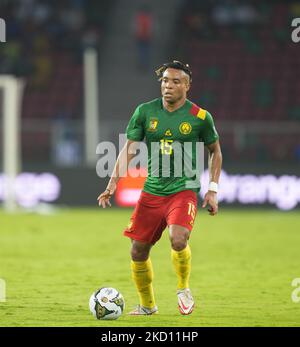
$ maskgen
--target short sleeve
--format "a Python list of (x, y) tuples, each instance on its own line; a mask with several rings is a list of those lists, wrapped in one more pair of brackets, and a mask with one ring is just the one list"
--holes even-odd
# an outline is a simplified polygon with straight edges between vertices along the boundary
[(142, 141), (144, 138), (144, 128), (143, 113), (141, 109), (141, 105), (136, 108), (136, 109), (131, 118), (128, 124), (126, 131), (127, 139), (135, 141)]
[(204, 121), (204, 126), (202, 134), (202, 139), (205, 145), (207, 145), (211, 144), (215, 142), (219, 139), (219, 136), (215, 127), (212, 115), (207, 111), (206, 110), (206, 115)]

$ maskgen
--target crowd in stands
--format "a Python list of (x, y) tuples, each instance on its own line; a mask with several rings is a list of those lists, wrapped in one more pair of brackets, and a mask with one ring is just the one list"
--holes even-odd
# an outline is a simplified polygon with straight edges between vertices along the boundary
[(46, 88), (51, 77), (56, 64), (56, 53), (61, 52), (72, 53), (73, 57), (80, 58), (80, 52), (87, 46), (97, 46), (100, 42), (105, 19), (102, 11), (96, 11), (103, 5), (103, 1), (65, 0), (56, 1), (46, 0), (2, 0), (0, 6), (1, 17), (5, 19), (7, 28), (6, 29), (7, 41), (5, 45), (1, 45), (0, 54), (0, 74), (10, 73), (20, 76), (26, 76), (31, 78), (32, 85), (37, 88)]
[[(94, 47), (100, 51), (106, 25), (109, 18), (109, 12), (115, 1), (95, 0), (0, 0), (0, 17), (4, 19), (6, 24), (6, 42), (0, 45), (0, 74), (11, 74), (23, 79), (25, 83), (25, 87), (22, 104), (22, 120), (30, 120), (36, 130), (22, 132), (22, 151), (25, 159), (42, 160), (50, 160), (51, 146), (51, 128), (56, 121), (64, 121), (67, 129), (69, 127), (68, 120), (82, 119), (83, 115), (82, 94), (83, 75), (82, 66), (83, 50), (88, 47)], [(38, 126), (38, 121), (46, 121), (48, 128)]]
[[(300, 3), (294, 0), (253, 1), (245, 0), (182, 0), (182, 7), (179, 12), (174, 34), (176, 50), (172, 56), (191, 65), (193, 73), (193, 86), (189, 97), (201, 106), (210, 110), (217, 121), (288, 121), (300, 122), (300, 81), (298, 77), (300, 60), (300, 46), (292, 41), (291, 36), (292, 29), (291, 22), (293, 18), (300, 17)], [(26, 119), (74, 119), (82, 117), (82, 52), (87, 47), (101, 47), (109, 17), (109, 12), (115, 1), (97, 0), (0, 0), (0, 17), (6, 20), (7, 42), (0, 45), (0, 74), (12, 74), (25, 78), (26, 84), (22, 112), (22, 117)], [(233, 154), (231, 148), (236, 147), (236, 156), (232, 158), (251, 157), (265, 159), (300, 159), (299, 133), (291, 134), (282, 146), (282, 138), (248, 134), (243, 146), (235, 147), (237, 140), (223, 133), (224, 151)], [(137, 40), (139, 47), (140, 66), (148, 65), (150, 35), (152, 26), (151, 13), (142, 10), (137, 19)], [(50, 147), (50, 140), (39, 133), (41, 153), (43, 157), (43, 147), (46, 143)], [(28, 135), (26, 142), (29, 154), (37, 140)], [(246, 157), (242, 147), (249, 149)]]
[[(178, 19), (178, 34), (180, 42), (175, 46), (181, 48), (176, 51), (176, 55), (191, 65), (193, 72), (193, 86), (191, 92), (191, 98), (210, 110), (215, 116), (217, 120), (233, 122), (254, 121), (262, 121), (266, 122), (277, 121), (300, 121), (300, 82), (299, 78), (300, 58), (300, 46), (292, 41), (291, 36), (292, 30), (291, 23), (293, 18), (300, 17), (300, 3), (296, 1), (280, 1), (210, 0), (206, 1), (186, 0), (183, 4), (182, 10)], [(245, 140), (249, 146), (247, 156), (241, 148), (237, 149), (241, 157), (249, 158), (251, 152), (253, 158), (258, 158), (262, 160), (273, 158), (290, 160), (295, 159), (300, 160), (299, 151), (300, 145), (299, 134), (295, 133), (290, 135), (269, 137), (258, 135), (249, 136)], [(234, 148), (233, 139), (229, 138), (225, 140), (230, 153), (230, 148)]]

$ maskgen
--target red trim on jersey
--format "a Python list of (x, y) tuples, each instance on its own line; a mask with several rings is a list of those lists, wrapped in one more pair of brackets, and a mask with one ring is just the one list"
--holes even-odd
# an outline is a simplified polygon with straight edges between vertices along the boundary
[(199, 111), (200, 111), (200, 107), (199, 107), (195, 104), (193, 102), (191, 109), (190, 108), (190, 113), (195, 116), (197, 116)]

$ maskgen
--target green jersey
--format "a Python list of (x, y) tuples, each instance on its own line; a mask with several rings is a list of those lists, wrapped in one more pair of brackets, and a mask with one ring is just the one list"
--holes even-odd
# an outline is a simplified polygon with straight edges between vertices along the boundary
[[(188, 100), (177, 110), (170, 112), (163, 107), (162, 98), (159, 98), (152, 101), (139, 105), (130, 120), (126, 130), (127, 139), (134, 141), (141, 141), (145, 140), (148, 150), (148, 176), (144, 186), (144, 191), (155, 195), (163, 196), (176, 193), (180, 191), (190, 189), (196, 192), (200, 191), (200, 184), (199, 175), (195, 174), (196, 161), (199, 154), (197, 151), (197, 143), (204, 142), (204, 145), (209, 145), (217, 141), (219, 137), (214, 125), (213, 119), (210, 113)], [(197, 184), (191, 184), (192, 181)]]

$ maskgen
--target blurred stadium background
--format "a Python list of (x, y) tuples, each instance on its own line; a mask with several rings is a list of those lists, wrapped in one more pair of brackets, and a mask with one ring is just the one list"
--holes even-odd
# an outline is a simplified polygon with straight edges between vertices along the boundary
[[(89, 149), (88, 140), (111, 141), (118, 146), (119, 134), (124, 133), (128, 120), (137, 104), (159, 96), (159, 88), (154, 71), (161, 63), (175, 58), (191, 64), (193, 72), (193, 85), (189, 98), (213, 113), (221, 137), (224, 159), (224, 169), (227, 174), (223, 180), (223, 203), (250, 204), (271, 204), (284, 209), (296, 208), (300, 198), (299, 166), (300, 162), (300, 85), (299, 76), (300, 48), (291, 38), (291, 20), (300, 15), (300, 5), (295, 1), (195, 1), (191, 0), (155, 1), (96, 1), (70, 0), (66, 1), (2, 0), (0, 7), (0, 15), (6, 22), (6, 42), (0, 44), (0, 71), (2, 75), (11, 74), (24, 81), (24, 91), (21, 103), (20, 148), (21, 165), (20, 173), (50, 173), (57, 177), (24, 175), (19, 180), (16, 192), (22, 205), (32, 206), (44, 200), (67, 205), (95, 205), (95, 197), (106, 185), (106, 179), (99, 179), (95, 173), (97, 157), (94, 142)], [(87, 126), (85, 119), (90, 116), (88, 107), (85, 103), (84, 72), (84, 51), (94, 49), (97, 54), (98, 71), (97, 118), (93, 117)], [(0, 201), (4, 200), (3, 175), (0, 181)], [(48, 187), (39, 193), (36, 187), (44, 184)], [(3, 160), (3, 140), (0, 152)], [(86, 85), (95, 86), (90, 80)], [(268, 175), (263, 178), (256, 175)], [(23, 190), (27, 192), (25, 200)]]
[[(275, 217), (268, 217), (268, 224), (288, 217), (289, 213), (278, 210), (295, 210), (291, 225), (285, 224), (287, 229), (293, 228), (293, 233), (299, 226), (300, 180), (300, 44), (292, 41), (292, 19), (300, 16), (300, 5), (298, 1), (172, 0), (157, 1), (123, 0), (0, 0), (0, 16), (6, 23), (6, 41), (0, 43), (0, 86), (4, 76), (15, 76), (20, 83), (20, 104), (14, 106), (20, 117), (15, 129), (17, 133), (5, 138), (5, 105), (7, 99), (4, 88), (0, 88), (0, 203), (5, 205), (6, 194), (5, 171), (11, 170), (9, 157), (15, 158), (11, 175), (17, 174), (13, 187), (13, 192), (19, 206), (30, 211), (51, 212), (51, 206), (84, 207), (96, 207), (98, 194), (105, 189), (108, 179), (98, 178), (96, 171), (96, 144), (102, 141), (112, 141), (119, 149), (119, 134), (124, 133), (129, 118), (138, 104), (159, 97), (160, 89), (154, 71), (160, 64), (175, 59), (189, 63), (193, 72), (193, 83), (189, 98), (212, 113), (220, 136), (224, 159), (220, 196), (221, 206), (243, 207), (245, 213), (251, 208), (271, 208)], [(133, 206), (144, 180), (124, 179), (117, 190), (114, 206)], [(18, 225), (2, 212), (0, 227), (6, 248), (1, 255), (11, 255), (13, 237), (7, 232)], [(33, 232), (45, 224), (34, 219), (19, 219), (21, 234), (23, 224)], [(126, 222), (130, 214), (116, 209), (110, 212), (116, 222), (119, 216)], [(296, 252), (292, 233), (286, 252)], [(256, 215), (249, 212), (249, 218), (255, 221)], [(231, 229), (231, 222), (228, 218), (225, 226)], [(74, 208), (74, 215), (84, 213)], [(264, 240), (267, 246), (271, 231)], [(80, 270), (90, 269), (89, 263)], [(104, 215), (99, 211), (99, 223)], [(262, 224), (253, 227), (258, 231)], [(269, 314), (270, 322), (276, 319)], [(98, 224), (94, 215), (94, 227)], [(67, 221), (62, 226), (70, 227)]]

